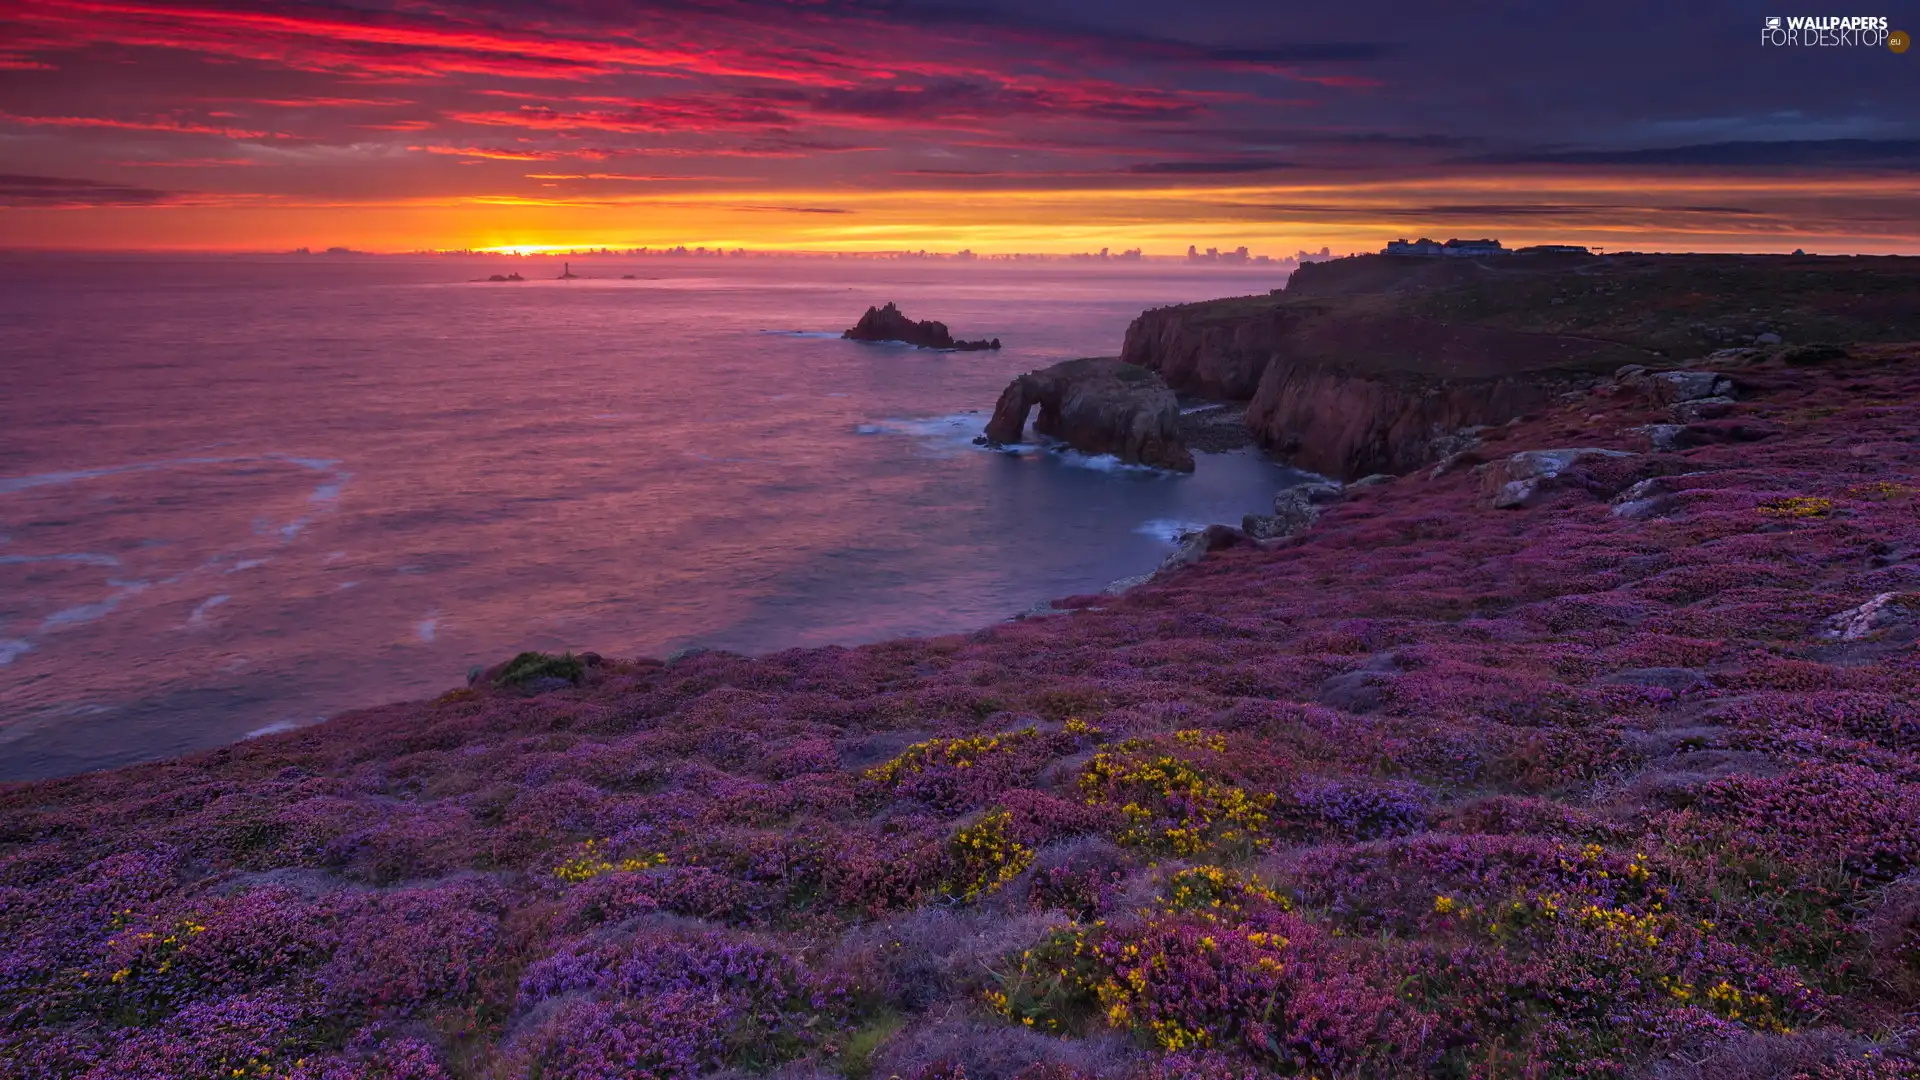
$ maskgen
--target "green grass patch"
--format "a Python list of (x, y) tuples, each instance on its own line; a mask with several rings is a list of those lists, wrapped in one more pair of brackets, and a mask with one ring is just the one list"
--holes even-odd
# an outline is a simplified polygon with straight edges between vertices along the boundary
[(495, 685), (521, 687), (543, 678), (558, 678), (577, 684), (584, 673), (585, 664), (569, 652), (558, 656), (535, 651), (525, 651), (514, 657), (495, 681)]

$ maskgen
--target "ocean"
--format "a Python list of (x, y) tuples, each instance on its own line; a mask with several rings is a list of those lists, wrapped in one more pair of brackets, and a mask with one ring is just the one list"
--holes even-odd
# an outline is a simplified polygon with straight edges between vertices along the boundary
[[(0, 259), (0, 781), (45, 777), (164, 757), (314, 722), (339, 711), (437, 694), (525, 648), (658, 656), (689, 645), (754, 653), (970, 630), (1156, 566), (1182, 526), (1240, 519), (1300, 476), (1251, 451), (1201, 455), (1194, 475), (1173, 476), (1036, 446), (1006, 454), (971, 444), (1012, 375), (1065, 358), (1117, 353), (1129, 319), (1151, 305), (1264, 291), (1282, 283), (1278, 272), (1140, 264), (678, 258), (574, 260), (575, 281), (558, 281), (559, 260), (467, 257), (25, 258)], [(947, 353), (839, 340), (867, 306), (891, 300), (968, 338), (1001, 337), (1001, 352)], [(530, 280), (502, 285), (472, 280), (517, 270)]]

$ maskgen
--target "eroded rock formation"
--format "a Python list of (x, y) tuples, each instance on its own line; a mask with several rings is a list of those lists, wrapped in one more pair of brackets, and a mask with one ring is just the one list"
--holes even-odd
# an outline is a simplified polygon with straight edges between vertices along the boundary
[(905, 316), (892, 301), (881, 307), (869, 307), (857, 324), (843, 333), (844, 339), (879, 342), (886, 341), (900, 342), (924, 348), (963, 351), (1001, 349), (1000, 339), (956, 340), (944, 323), (932, 320), (915, 321)]
[(982, 439), (989, 444), (1004, 445), (1021, 443), (1029, 413), (1038, 406), (1033, 430), (1087, 454), (1112, 454), (1123, 462), (1191, 472), (1195, 461), (1181, 438), (1179, 406), (1174, 394), (1157, 375), (1145, 369), (1110, 358), (1090, 358), (1067, 361), (1016, 377), (1001, 395)]

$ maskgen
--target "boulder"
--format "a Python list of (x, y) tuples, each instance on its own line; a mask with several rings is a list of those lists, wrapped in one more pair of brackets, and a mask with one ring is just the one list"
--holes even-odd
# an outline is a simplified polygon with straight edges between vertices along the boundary
[(1311, 482), (1282, 490), (1275, 495), (1271, 538), (1290, 536), (1308, 528), (1319, 518), (1326, 508), (1344, 499), (1344, 490), (1341, 484), (1328, 482)]
[(1732, 380), (1716, 371), (1659, 371), (1648, 378), (1655, 398), (1667, 404), (1717, 397), (1731, 398), (1733, 391)]
[(1713, 396), (1677, 402), (1669, 406), (1669, 413), (1680, 423), (1692, 423), (1696, 421), (1721, 418), (1731, 412), (1735, 404), (1733, 397), (1722, 395)]
[(1111, 358), (1071, 360), (1016, 377), (1001, 395), (981, 440), (988, 445), (1007, 445), (1021, 442), (1029, 413), (1038, 405), (1034, 431), (1088, 454), (1111, 454), (1125, 462), (1181, 471), (1193, 471), (1195, 461), (1182, 438), (1179, 407), (1174, 394), (1152, 371)]
[(1650, 424), (1628, 430), (1646, 436), (1652, 451), (1671, 452), (1687, 448), (1690, 444), (1685, 439), (1686, 424)]
[(1687, 445), (1695, 446), (1725, 443), (1747, 443), (1761, 441), (1781, 434), (1781, 428), (1769, 422), (1757, 420), (1719, 420), (1715, 421), (1690, 423), (1685, 426), (1683, 438)]
[(1252, 539), (1243, 531), (1224, 524), (1213, 524), (1182, 536), (1175, 551), (1164, 559), (1155, 574), (1166, 573), (1198, 562), (1211, 552), (1248, 544)]
[(1910, 630), (1920, 623), (1920, 594), (1888, 592), (1878, 595), (1862, 604), (1838, 613), (1824, 620), (1816, 635), (1831, 640), (1855, 641), (1896, 630)]
[(1482, 475), (1483, 492), (1490, 495), (1494, 508), (1515, 509), (1532, 505), (1544, 493), (1560, 485), (1575, 472), (1574, 467), (1584, 459), (1634, 457), (1627, 451), (1588, 447), (1520, 451), (1491, 464)]
[(916, 322), (902, 314), (893, 302), (889, 302), (879, 308), (869, 307), (857, 324), (843, 333), (844, 339), (877, 342), (887, 341), (900, 342), (924, 348), (969, 351), (1002, 348), (999, 339), (967, 341), (955, 340), (944, 323), (928, 320)]
[(1393, 475), (1384, 473), (1375, 473), (1363, 477), (1348, 484), (1347, 488), (1365, 488), (1388, 483), (1397, 478)]
[(1757, 442), (1780, 434), (1780, 428), (1762, 420), (1714, 420), (1685, 423), (1653, 424), (1627, 429), (1645, 437), (1652, 450), (1664, 452), (1674, 452), (1696, 447), (1716, 444)]
[(1432, 468), (1428, 473), (1428, 479), (1436, 480), (1462, 468), (1479, 466), (1485, 464), (1487, 460), (1484, 455), (1474, 450), (1467, 450), (1451, 454)]
[(1656, 477), (1638, 482), (1617, 497), (1611, 515), (1631, 520), (1645, 520), (1666, 515), (1679, 508), (1679, 500), (1671, 487), (1661, 478)]

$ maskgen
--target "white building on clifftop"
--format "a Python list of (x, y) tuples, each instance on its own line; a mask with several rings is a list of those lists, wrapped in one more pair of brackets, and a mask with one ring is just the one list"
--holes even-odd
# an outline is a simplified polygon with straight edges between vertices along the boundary
[(1497, 239), (1478, 239), (1472, 240), (1450, 239), (1443, 244), (1424, 237), (1411, 243), (1403, 239), (1389, 242), (1381, 253), (1388, 255), (1406, 255), (1426, 257), (1479, 257), (1510, 254)]

